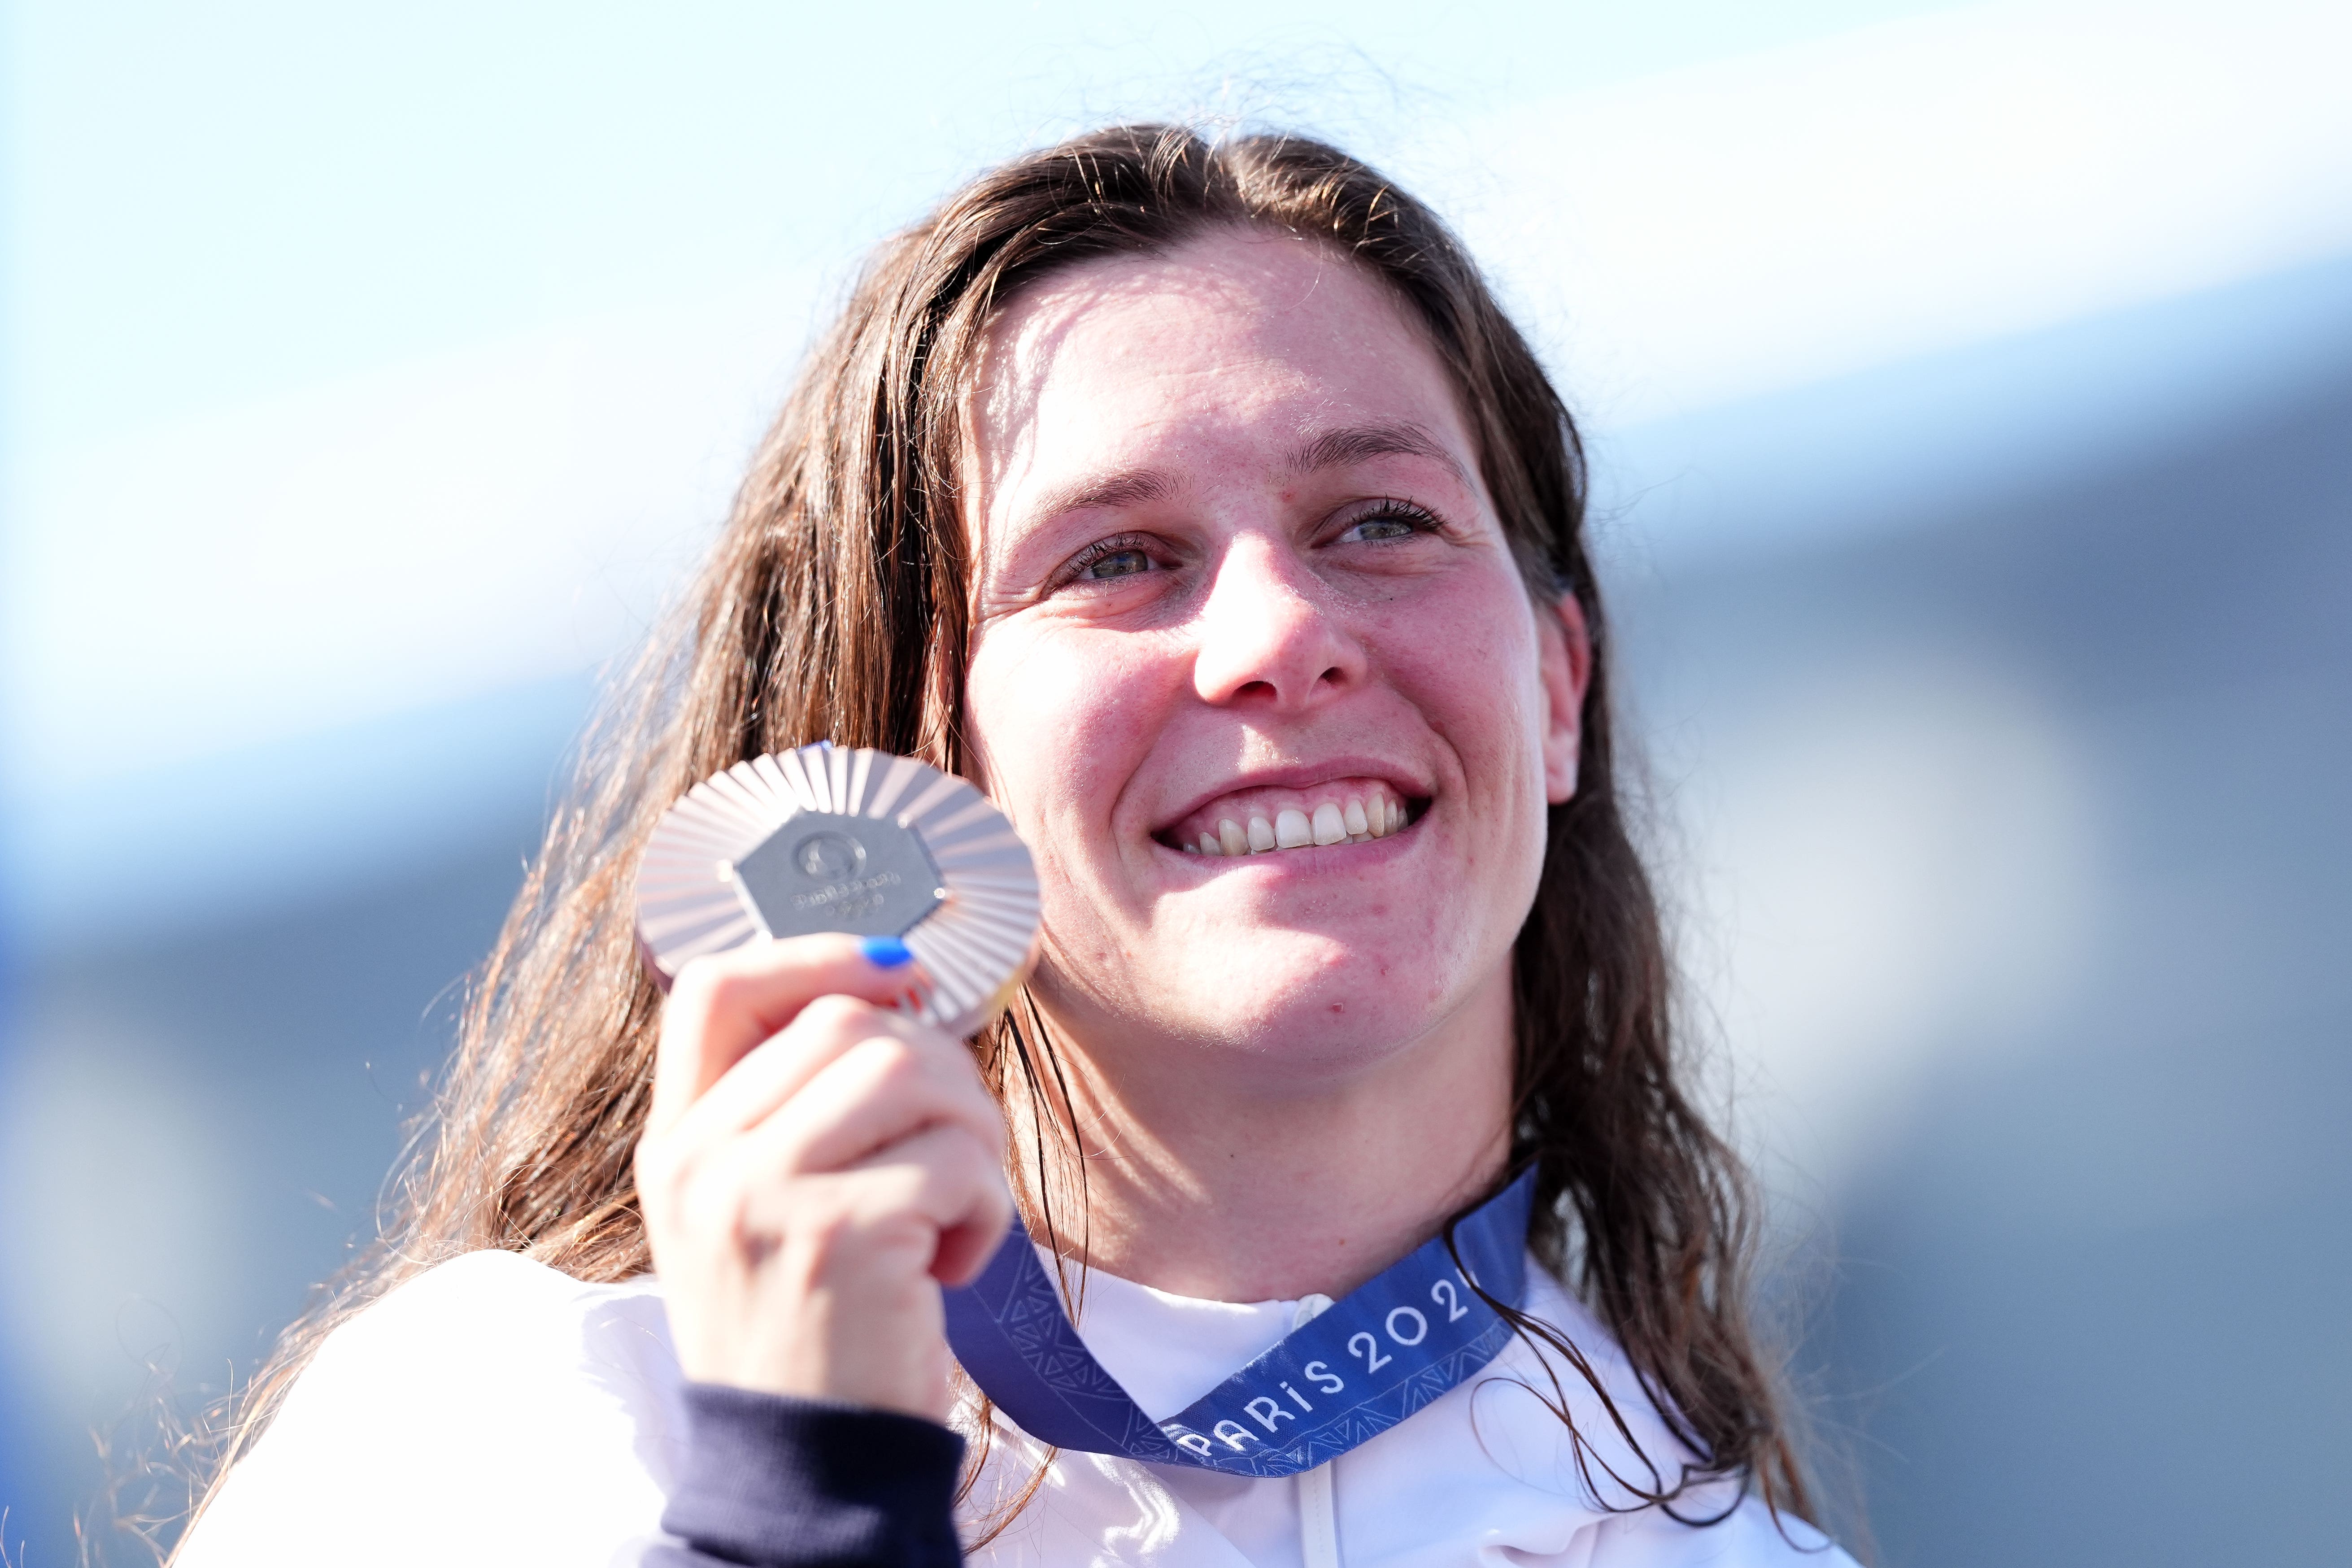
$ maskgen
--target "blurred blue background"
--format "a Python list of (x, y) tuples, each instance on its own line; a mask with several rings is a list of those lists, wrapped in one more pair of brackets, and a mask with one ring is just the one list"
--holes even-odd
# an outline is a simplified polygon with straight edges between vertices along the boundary
[(1865, 1497), (1889, 1564), (2341, 1563), (2336, 1509), (2352, 1465), (2352, 17), (2339, 3), (1939, 5), (1876, 0), (1474, 5), (1208, 4), (1147, 19), (1086, 6), (178, 6), (48, 2), (7, 13), (0, 686), (5, 869), (0, 1008), (0, 1535), (23, 1568), (59, 1565), (157, 1366), (189, 1400), (239, 1375), (352, 1243), (516, 881), (600, 663), (630, 644), (707, 537), (801, 346), (871, 242), (985, 163), (1104, 118), (1180, 112), (1318, 131), (1381, 163), (1457, 220), (1579, 406), (1696, 1035), (1712, 1042), (1716, 1089), (1773, 1193), (1776, 1294), (1803, 1309), (1794, 1361)]

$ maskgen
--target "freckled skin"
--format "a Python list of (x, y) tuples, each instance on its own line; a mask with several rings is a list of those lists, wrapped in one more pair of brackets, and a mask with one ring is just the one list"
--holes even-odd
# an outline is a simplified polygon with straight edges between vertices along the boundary
[[(984, 376), (968, 406), (967, 522), (978, 543), (967, 710), (980, 771), (1038, 855), (1046, 937), (1035, 986), (1053, 1021), (1083, 1058), (1120, 1157), (1106, 1168), (1097, 1260), (1148, 1282), (1213, 1295), (1285, 1282), (1248, 1260), (1253, 1227), (1218, 1189), (1237, 1160), (1313, 1193), (1318, 1220), (1258, 1196), (1241, 1205), (1325, 1289), (1490, 1176), (1508, 1121), (1510, 947), (1536, 890), (1548, 805), (1570, 792), (1587, 652), (1576, 612), (1530, 601), (1478, 474), (1480, 458), (1440, 361), (1378, 284), (1319, 244), (1230, 233), (1159, 257), (1107, 258), (1057, 276), (1019, 299), (992, 331)], [(1417, 806), (1412, 826), (1386, 839), (1237, 858), (1183, 855), (1154, 835), (1244, 783), (1303, 786), (1343, 775), (1381, 777)], [(1317, 437), (1363, 428), (1418, 433), (1412, 450), (1363, 445), (1303, 463)], [(1221, 1212), (1216, 1237), (1185, 1228), (1204, 1204)], [(1121, 1246), (1149, 1226), (1152, 1257)]]

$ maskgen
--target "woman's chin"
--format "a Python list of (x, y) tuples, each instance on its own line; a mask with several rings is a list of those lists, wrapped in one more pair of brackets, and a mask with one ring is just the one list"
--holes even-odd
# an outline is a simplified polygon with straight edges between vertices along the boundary
[(1374, 1061), (1429, 1033), (1464, 989), (1464, 977), (1308, 932), (1278, 930), (1234, 947), (1192, 952), (1136, 995), (1128, 1010), (1153, 1035), (1181, 1037), (1198, 1048), (1231, 1051), (1261, 1066), (1341, 1067)]

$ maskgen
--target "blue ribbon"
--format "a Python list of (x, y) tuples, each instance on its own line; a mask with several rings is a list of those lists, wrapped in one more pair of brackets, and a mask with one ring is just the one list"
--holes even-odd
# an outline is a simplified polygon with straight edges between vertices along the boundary
[(1026, 1234), (1017, 1226), (977, 1281), (944, 1293), (948, 1340), (961, 1365), (994, 1404), (1033, 1437), (1060, 1447), (1260, 1478), (1286, 1477), (1318, 1466), (1395, 1425), (1486, 1367), (1511, 1338), (1512, 1328), (1468, 1284), (1515, 1308), (1524, 1300), (1526, 1240), (1535, 1173), (1531, 1170), (1463, 1219), (1454, 1230), (1465, 1278), (1442, 1236), (1425, 1244), (1298, 1329), (1179, 1415), (1155, 1424), (1095, 1360), (1070, 1322), (1055, 1286)]

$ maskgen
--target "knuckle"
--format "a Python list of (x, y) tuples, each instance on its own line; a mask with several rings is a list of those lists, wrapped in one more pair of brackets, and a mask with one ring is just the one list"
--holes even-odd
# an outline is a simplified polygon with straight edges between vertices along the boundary
[(814, 1205), (795, 1217), (794, 1230), (804, 1237), (813, 1247), (824, 1253), (836, 1252), (850, 1242), (857, 1230), (856, 1215), (846, 1205), (835, 1202)]
[(902, 1092), (922, 1082), (926, 1077), (924, 1061), (919, 1050), (894, 1034), (872, 1035), (856, 1047), (881, 1089)]
[(856, 998), (836, 994), (830, 994), (814, 998), (801, 1013), (801, 1021), (813, 1030), (827, 1033), (849, 1033), (864, 1027), (875, 1010), (868, 1005)]
[(993, 1150), (978, 1135), (966, 1134), (952, 1140), (953, 1157), (959, 1169), (959, 1174), (967, 1180), (993, 1184), (999, 1168), (999, 1162)]
[(706, 1010), (712, 1015), (736, 1013), (749, 1010), (752, 1003), (755, 983), (751, 977), (737, 972), (720, 971), (713, 973), (703, 987)]
[(798, 1246), (821, 1260), (854, 1247), (861, 1227), (855, 1205), (845, 1200), (846, 1194), (839, 1183), (807, 1184), (808, 1189), (794, 1203), (786, 1226)]
[(688, 960), (677, 968), (674, 973), (665, 997), (665, 1006), (674, 1009), (680, 1005), (682, 1001), (698, 995), (709, 982), (711, 960), (709, 956), (699, 956)]
[(1003, 1107), (977, 1078), (965, 1078), (954, 1082), (953, 1089), (956, 1104), (974, 1121), (975, 1124), (1001, 1130), (1004, 1120)]
[(697, 1215), (704, 1225), (733, 1234), (746, 1234), (753, 1228), (758, 1215), (774, 1212), (774, 1186), (740, 1158), (715, 1160), (703, 1163), (688, 1173), (681, 1190), (681, 1204)]
[(719, 983), (725, 971), (717, 955), (704, 955), (690, 960), (678, 970), (673, 980), (667, 1001), (667, 1007), (671, 1013), (707, 1011), (713, 988)]
[(957, 1089), (948, 1100), (952, 1124), (992, 1160), (1001, 1162), (1008, 1148), (1009, 1140), (1003, 1110), (992, 1098), (975, 1087)]

